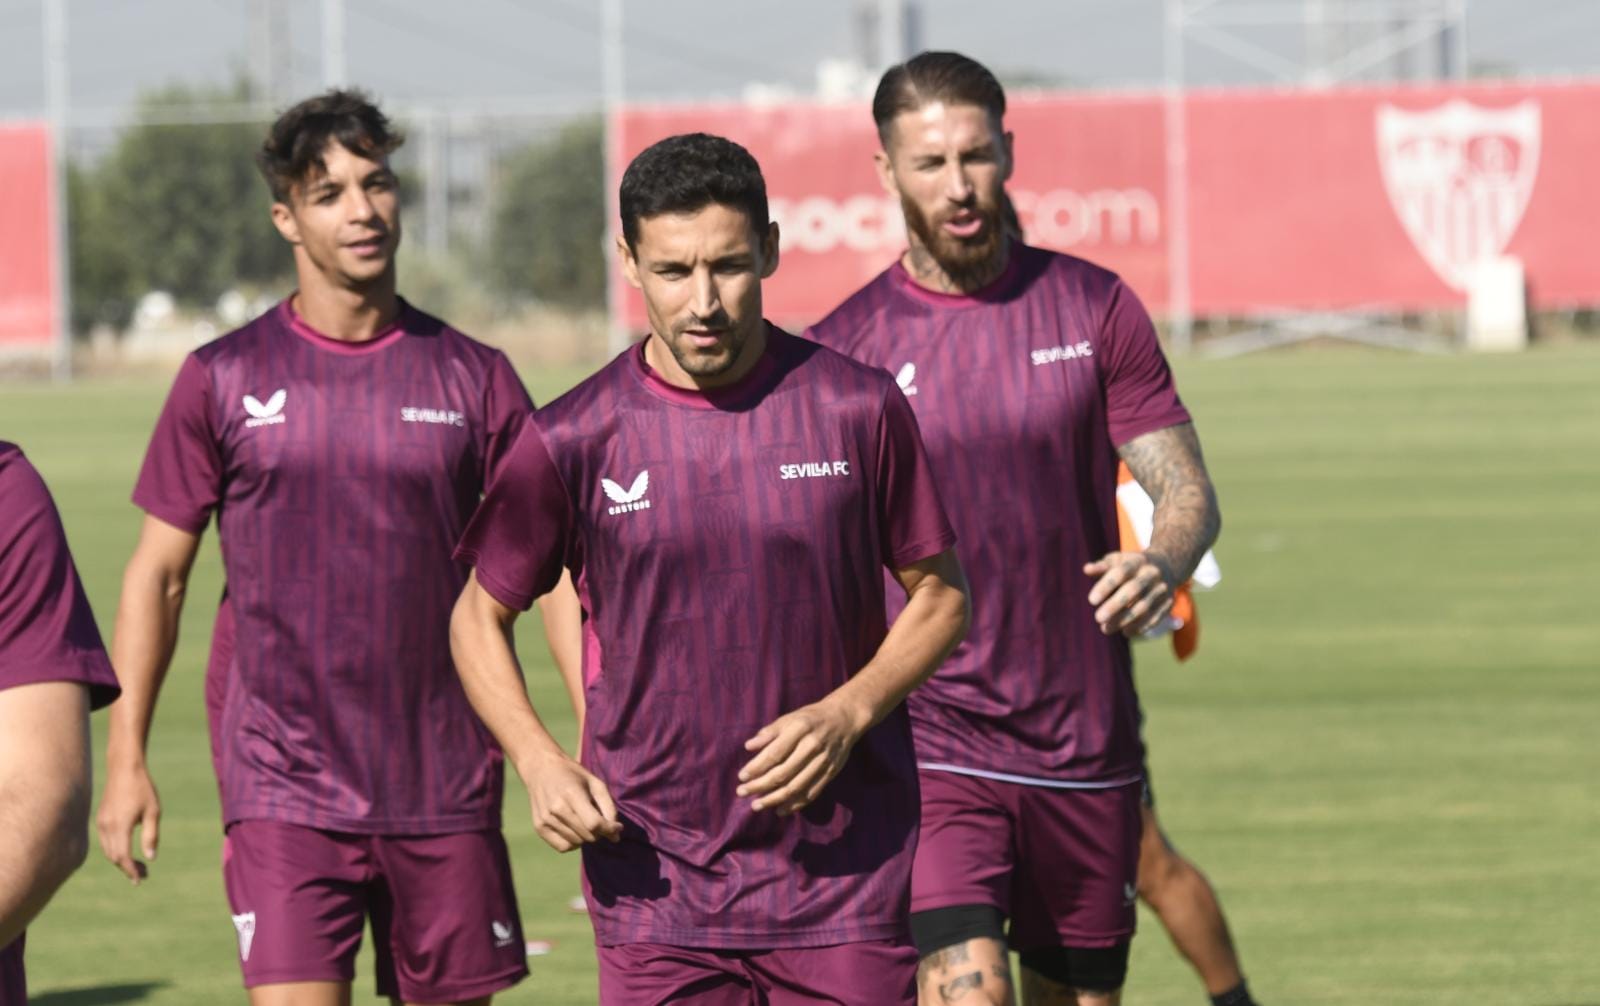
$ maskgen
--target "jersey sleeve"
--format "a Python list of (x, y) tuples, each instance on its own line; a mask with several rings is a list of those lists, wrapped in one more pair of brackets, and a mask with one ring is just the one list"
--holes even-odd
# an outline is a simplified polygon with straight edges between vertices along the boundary
[(38, 473), (19, 454), (0, 462), (0, 571), (0, 689), (52, 681), (79, 682), (89, 687), (92, 709), (108, 704), (119, 694), (119, 688), (68, 546), (56, 507)]
[(914, 414), (903, 393), (891, 384), (886, 390), (877, 433), (877, 492), (884, 564), (893, 569), (900, 569), (953, 547), (957, 538), (945, 512)]
[(1119, 447), (1144, 434), (1190, 421), (1190, 415), (1178, 396), (1169, 366), (1162, 352), (1154, 326), (1146, 310), (1132, 290), (1119, 280), (1114, 286), (1099, 340), (1105, 362), (1102, 369), (1108, 430), (1112, 443)]
[(223, 463), (217, 434), (213, 426), (210, 387), (204, 366), (197, 356), (191, 354), (182, 365), (154, 430), (132, 497), (135, 504), (152, 516), (190, 533), (198, 534), (204, 530), (221, 497)]
[(485, 485), (491, 483), (535, 406), (508, 358), (501, 352), (496, 351), (487, 378), (485, 392), (485, 441), (483, 448)]
[(454, 553), (458, 561), (474, 566), (479, 584), (502, 605), (526, 611), (536, 598), (555, 588), (572, 549), (575, 520), (566, 489), (536, 422), (525, 422)]

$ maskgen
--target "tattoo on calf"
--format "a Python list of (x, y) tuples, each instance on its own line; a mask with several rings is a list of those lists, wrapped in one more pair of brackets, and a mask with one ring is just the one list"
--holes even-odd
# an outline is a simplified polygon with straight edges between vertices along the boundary
[(983, 981), (983, 974), (980, 970), (959, 977), (950, 982), (939, 985), (938, 990), (942, 1003), (953, 1003), (965, 998), (969, 992), (981, 989)]

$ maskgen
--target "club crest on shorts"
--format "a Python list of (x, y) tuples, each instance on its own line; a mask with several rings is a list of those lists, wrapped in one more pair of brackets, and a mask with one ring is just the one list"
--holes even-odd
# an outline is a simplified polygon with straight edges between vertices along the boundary
[(252, 911), (231, 916), (238, 938), (241, 960), (245, 962), (249, 960), (256, 928), (256, 913)]
[(1457, 98), (1427, 111), (1412, 111), (1386, 104), (1379, 106), (1376, 117), (1377, 154), (1387, 195), (1407, 235), (1435, 273), (1454, 290), (1465, 291), (1477, 264), (1502, 254), (1522, 220), (1538, 175), (1541, 134), (1541, 108), (1537, 100), (1529, 99), (1507, 108), (1487, 109)]

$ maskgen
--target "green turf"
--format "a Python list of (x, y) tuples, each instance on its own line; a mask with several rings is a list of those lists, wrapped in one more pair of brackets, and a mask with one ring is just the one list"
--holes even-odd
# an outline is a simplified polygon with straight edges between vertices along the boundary
[[(1223, 588), (1202, 599), (1205, 637), (1200, 656), (1179, 670), (1154, 643), (1138, 651), (1161, 814), (1175, 842), (1203, 866), (1221, 891), (1253, 985), (1269, 1005), (1507, 1002), (1527, 1006), (1600, 1005), (1600, 808), (1596, 743), (1600, 540), (1592, 524), (1600, 497), (1600, 347), (1579, 345), (1508, 357), (1413, 357), (1334, 348), (1179, 366), (1180, 383), (1199, 423), (1224, 506)], [(218, 863), (219, 837), (199, 688), (209, 609), (220, 587), (216, 552), (209, 543), (194, 576), (190, 613), (154, 731), (152, 763), (167, 808), (161, 857), (148, 884), (134, 891), (96, 854), (29, 934), (29, 961), (39, 1005), (132, 1002), (195, 1004), (242, 1001)], [(164, 386), (87, 383), (68, 388), (0, 386), (0, 436), (21, 442), (54, 488), (101, 623), (108, 627), (139, 516), (125, 500)], [(556, 944), (504, 1003), (592, 1003), (593, 965), (586, 920), (564, 907), (576, 888), (576, 860), (551, 854), (532, 836), (521, 791), (513, 783), (506, 817), (528, 937)], [(1125, 1001), (1136, 1004), (1203, 1004), (1198, 987), (1146, 913)], [(565, 738), (573, 725), (533, 624), (520, 637), (537, 703)], [(575, 375), (525, 375), (541, 400)], [(370, 1001), (370, 965), (363, 960), (357, 1002)]]

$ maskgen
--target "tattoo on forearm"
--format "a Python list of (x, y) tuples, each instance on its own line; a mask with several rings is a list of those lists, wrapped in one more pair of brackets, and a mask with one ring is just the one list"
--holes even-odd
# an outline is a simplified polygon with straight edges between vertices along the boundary
[(938, 985), (938, 990), (942, 1003), (953, 1003), (965, 998), (969, 992), (981, 989), (983, 981), (983, 974), (980, 970), (957, 977), (952, 981)]
[(1119, 448), (1119, 453), (1138, 482), (1155, 502), (1154, 529), (1148, 551), (1166, 559), (1177, 584), (1189, 579), (1206, 550), (1215, 542), (1221, 523), (1214, 489), (1204, 465), (1198, 437), (1192, 424), (1183, 424), (1142, 435)]

